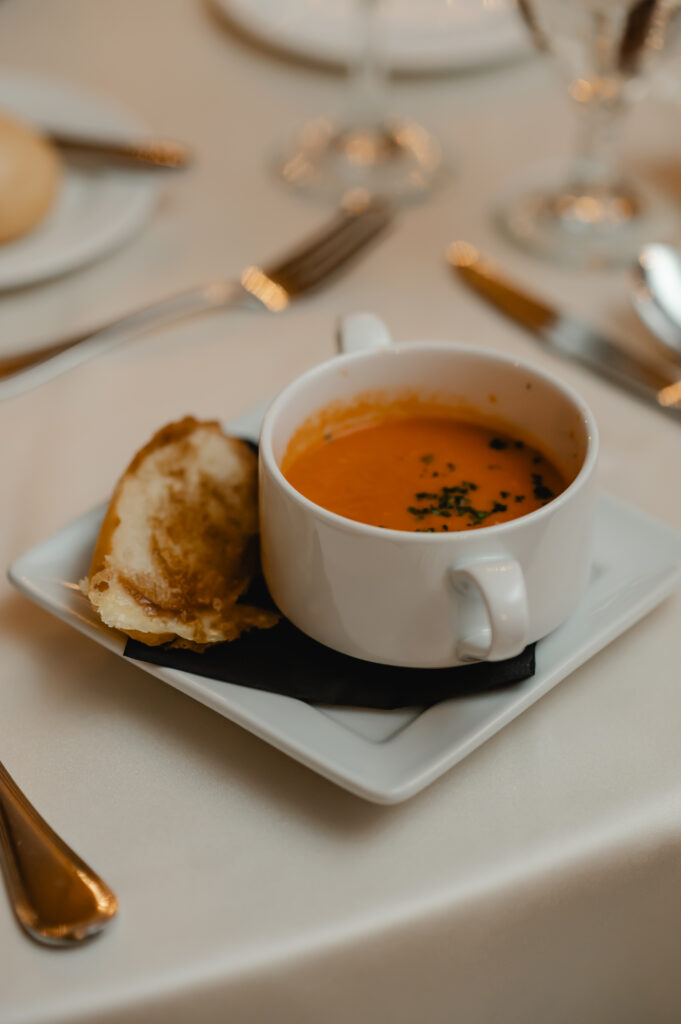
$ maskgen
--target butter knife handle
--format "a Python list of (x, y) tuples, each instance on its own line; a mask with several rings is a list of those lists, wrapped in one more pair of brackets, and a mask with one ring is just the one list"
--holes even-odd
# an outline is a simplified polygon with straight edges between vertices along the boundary
[(603, 378), (653, 405), (677, 420), (681, 420), (681, 381), (673, 370), (663, 364), (639, 357), (597, 330), (571, 316), (560, 313), (502, 276), (493, 264), (482, 257), (476, 248), (465, 242), (455, 242), (447, 249), (447, 257), (451, 266), (468, 286), (511, 320), (540, 338), (552, 351), (580, 363)]
[(153, 139), (126, 142), (109, 139), (73, 135), (62, 132), (51, 132), (50, 137), (57, 146), (62, 149), (126, 164), (171, 169), (183, 169), (191, 163), (191, 153), (186, 145), (169, 140)]
[(502, 308), (508, 315), (531, 331), (540, 332), (553, 325), (556, 320), (556, 313), (535, 297), (524, 291), (522, 292), (501, 277), (485, 261), (481, 260), (474, 265), (455, 264), (457, 271), (467, 284), (496, 306)]

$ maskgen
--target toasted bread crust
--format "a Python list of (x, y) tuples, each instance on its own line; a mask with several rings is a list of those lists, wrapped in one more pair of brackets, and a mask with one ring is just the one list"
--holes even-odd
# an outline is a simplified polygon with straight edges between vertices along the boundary
[(104, 622), (151, 646), (172, 641), (193, 646), (235, 639), (247, 628), (266, 628), (277, 622), (277, 614), (236, 602), (248, 586), (257, 567), (257, 458), (247, 443), (225, 435), (217, 422), (199, 422), (191, 416), (161, 429), (133, 458), (117, 485), (103, 521), (83, 589)]

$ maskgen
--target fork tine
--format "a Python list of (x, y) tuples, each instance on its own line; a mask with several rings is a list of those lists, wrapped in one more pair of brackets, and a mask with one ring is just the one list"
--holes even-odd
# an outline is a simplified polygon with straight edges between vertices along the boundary
[(296, 260), (288, 262), (284, 267), (280, 268), (280, 273), (290, 278), (301, 279), (327, 263), (333, 264), (336, 258), (342, 258), (343, 252), (366, 239), (368, 240), (385, 226), (386, 222), (383, 218), (368, 215), (359, 219), (349, 218), (343, 229), (338, 231), (308, 252), (300, 255)]
[(284, 287), (291, 297), (310, 290), (325, 280), (342, 267), (382, 230), (385, 225), (373, 222), (365, 224), (362, 230), (345, 234), (335, 246), (326, 250), (314, 259), (311, 259), (300, 265), (296, 272), (290, 275), (285, 281)]
[(325, 227), (306, 239), (294, 249), (289, 251), (275, 263), (263, 268), (268, 277), (274, 278), (294, 272), (298, 265), (316, 254), (328, 245), (332, 245), (349, 230), (354, 230), (356, 217), (340, 211)]
[(244, 268), (240, 279), (209, 281), (195, 288), (174, 294), (111, 320), (95, 330), (54, 341), (30, 353), (11, 354), (0, 360), (0, 400), (36, 385), (135, 335), (149, 326), (210, 310), (239, 307), (254, 302), (273, 312), (286, 308), (290, 299), (311, 290), (343, 265), (390, 222), (393, 210), (381, 199), (371, 199), (336, 218), (332, 224), (266, 271), (254, 266)]
[(393, 215), (392, 209), (383, 201), (375, 199), (357, 213), (343, 213), (327, 228), (310, 239), (282, 261), (266, 270), (267, 277), (281, 286), (289, 296), (296, 295), (313, 287), (339, 268), (368, 242), (388, 225)]

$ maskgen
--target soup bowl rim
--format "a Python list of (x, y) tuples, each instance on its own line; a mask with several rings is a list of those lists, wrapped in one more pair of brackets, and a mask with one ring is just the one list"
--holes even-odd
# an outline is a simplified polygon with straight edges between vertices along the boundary
[[(410, 543), (447, 543), (454, 545), (472, 536), (500, 536), (515, 529), (522, 523), (536, 522), (553, 514), (556, 509), (567, 503), (593, 472), (598, 458), (598, 427), (592, 411), (578, 392), (551, 373), (514, 356), (494, 350), (481, 350), (475, 345), (451, 341), (426, 340), (396, 343), (384, 348), (340, 354), (308, 369), (284, 386), (266, 410), (260, 434), (259, 458), (269, 469), (277, 483), (291, 499), (329, 525), (345, 532), (386, 540)], [(290, 483), (281, 470), (273, 451), (273, 424), (278, 414), (295, 396), (296, 391), (306, 388), (317, 377), (321, 377), (343, 366), (389, 357), (399, 357), (401, 352), (427, 351), (471, 354), (485, 362), (501, 364), (525, 371), (561, 392), (575, 407), (585, 431), (586, 453), (578, 473), (562, 492), (543, 506), (513, 519), (472, 530), (432, 533), (375, 526), (336, 513), (307, 498)]]

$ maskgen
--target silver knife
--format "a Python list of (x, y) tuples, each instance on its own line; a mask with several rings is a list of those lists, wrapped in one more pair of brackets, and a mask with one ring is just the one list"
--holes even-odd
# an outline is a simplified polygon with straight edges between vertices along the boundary
[(447, 259), (451, 267), (466, 284), (508, 317), (537, 336), (553, 351), (585, 366), (607, 380), (645, 400), (662, 411), (681, 421), (681, 381), (671, 368), (630, 354), (617, 343), (577, 318), (561, 313), (501, 276), (492, 263), (484, 258), (475, 247), (466, 242), (454, 242), (447, 248)]

